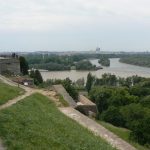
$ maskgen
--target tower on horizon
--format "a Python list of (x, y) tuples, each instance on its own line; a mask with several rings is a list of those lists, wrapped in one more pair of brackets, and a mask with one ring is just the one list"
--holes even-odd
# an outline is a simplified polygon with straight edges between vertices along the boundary
[(97, 47), (96, 49), (96, 53), (100, 53), (100, 49), (101, 51), (100, 47)]

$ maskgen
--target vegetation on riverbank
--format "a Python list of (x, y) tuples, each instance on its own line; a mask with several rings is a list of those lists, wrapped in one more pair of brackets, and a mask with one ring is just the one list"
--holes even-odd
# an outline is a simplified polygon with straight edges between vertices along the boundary
[(146, 67), (150, 67), (150, 55), (134, 55), (136, 56), (132, 55), (134, 56), (125, 57), (120, 59), (120, 62), (134, 65)]
[(0, 136), (3, 140), (5, 145), (6, 145), (8, 150), (17, 149), (25, 150), (26, 149), (34, 149), (38, 150), (43, 149), (49, 149), (53, 150), (60, 149), (69, 150), (67, 149), (72, 149), (97, 150), (95, 149), (104, 150), (112, 150), (113, 148), (107, 143), (103, 140), (97, 137), (74, 121), (63, 115), (49, 99), (39, 94), (34, 94), (26, 98), (20, 102), (4, 110), (0, 111), (0, 119), (1, 117), (0, 126)]
[(101, 66), (106, 66), (106, 67), (110, 66), (110, 62), (109, 58), (105, 57), (101, 57), (103, 58), (100, 58), (98, 62), (99, 62), (99, 64), (103, 65)]
[(86, 59), (89, 59), (88, 55), (74, 55), (70, 56), (66, 55), (43, 55), (28, 55), (26, 57), (29, 63), (30, 67), (30, 68), (43, 69), (51, 71), (58, 71), (67, 70), (71, 70), (72, 67), (75, 67), (76, 70), (94, 70), (94, 65), (93, 65)]
[(12, 99), (24, 93), (25, 92), (21, 89), (20, 88), (8, 85), (0, 81), (0, 105), (1, 105), (7, 102), (7, 101)]
[(108, 74), (104, 74), (101, 79), (99, 79), (95, 77), (94, 76), (92, 82), (90, 85), (91, 87), (89, 91), (89, 96), (91, 100), (95, 103), (96, 103), (98, 110), (97, 119), (100, 120), (111, 123), (112, 124), (119, 127), (123, 127), (128, 129), (131, 130), (130, 135), (128, 138), (142, 145), (144, 145), (148, 147), (150, 146), (150, 129), (149, 131), (150, 125), (150, 79), (136, 76), (126, 78), (118, 78), (114, 75)]
[(109, 65), (109, 59), (107, 58), (118, 58), (127, 56), (124, 54), (83, 54), (65, 55), (59, 55), (49, 54), (51, 55), (45, 54), (46, 55), (38, 54), (30, 54), (25, 56), (26, 60), (27, 60), (30, 67), (31, 68), (42, 69), (51, 71), (55, 71), (70, 70), (73, 68), (77, 70), (95, 70), (96, 68), (95, 66), (91, 64), (88, 60), (91, 59), (100, 59), (105, 58), (106, 61), (102, 61), (103, 65)]
[(91, 63), (91, 62), (87, 60), (83, 60), (81, 61), (80, 61), (75, 64), (76, 70), (96, 70), (96, 66)]

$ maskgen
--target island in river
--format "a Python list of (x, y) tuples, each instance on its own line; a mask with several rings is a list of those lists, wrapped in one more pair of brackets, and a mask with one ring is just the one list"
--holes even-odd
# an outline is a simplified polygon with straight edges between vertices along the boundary
[[(68, 77), (73, 81), (75, 81), (82, 78), (86, 79), (87, 78), (87, 74), (90, 72), (97, 77), (101, 77), (103, 75), (101, 74), (108, 73), (115, 74), (116, 76), (123, 77), (127, 77), (131, 76), (136, 75), (143, 77), (150, 77), (150, 68), (145, 67), (141, 67), (133, 65), (131, 65), (119, 62), (119, 58), (111, 58), (110, 61), (110, 66), (108, 67), (103, 67), (103, 69), (94, 71), (79, 71), (75, 70), (65, 71), (55, 71), (41, 72), (42, 76), (44, 80), (51, 79), (64, 79)], [(96, 67), (100, 66), (100, 64), (98, 62), (99, 59), (94, 59), (89, 61), (94, 65), (96, 65)]]

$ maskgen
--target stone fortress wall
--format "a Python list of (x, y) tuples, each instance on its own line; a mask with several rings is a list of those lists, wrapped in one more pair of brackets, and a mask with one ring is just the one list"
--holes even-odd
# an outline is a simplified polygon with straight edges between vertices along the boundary
[(18, 58), (8, 57), (4, 58), (6, 57), (0, 57), (0, 74), (2, 74), (4, 72), (8, 71), (14, 74), (20, 74), (20, 63)]

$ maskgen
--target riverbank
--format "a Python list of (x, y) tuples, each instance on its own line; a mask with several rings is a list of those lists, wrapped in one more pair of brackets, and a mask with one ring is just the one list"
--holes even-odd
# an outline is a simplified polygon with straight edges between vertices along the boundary
[(119, 61), (123, 63), (129, 64), (137, 66), (147, 67), (150, 68), (150, 56), (129, 56), (131, 57), (120, 58), (120, 60)]
[[(119, 58), (113, 58), (111, 59), (110, 60), (110, 67), (103, 67), (103, 69), (95, 71), (79, 71), (75, 70), (65, 71), (55, 71), (41, 72), (42, 76), (45, 81), (48, 79), (64, 79), (68, 77), (73, 81), (75, 81), (79, 79), (84, 78), (86, 81), (87, 75), (90, 72), (97, 77), (101, 78), (102, 74), (107, 73), (115, 74), (116, 76), (123, 77), (127, 77), (131, 76), (136, 75), (143, 77), (149, 77), (150, 73), (150, 68), (135, 66), (136, 65), (131, 65), (119, 62)], [(92, 64), (96, 65), (97, 67), (101, 65), (98, 63), (98, 59), (92, 59), (94, 60), (90, 60)]]

